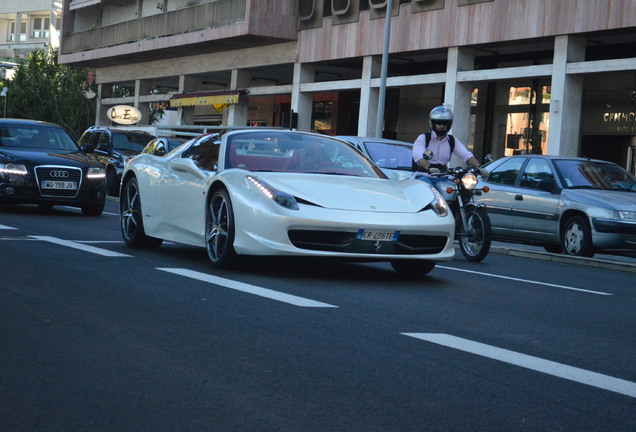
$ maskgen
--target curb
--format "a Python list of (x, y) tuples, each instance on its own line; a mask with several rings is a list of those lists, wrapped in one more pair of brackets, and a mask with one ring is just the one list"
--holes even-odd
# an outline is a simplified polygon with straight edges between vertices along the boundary
[(597, 258), (577, 257), (563, 255), (544, 252), (526, 250), (507, 247), (495, 246), (491, 246), (489, 253), (493, 253), (512, 256), (536, 259), (546, 261), (564, 263), (589, 267), (593, 267), (614, 270), (636, 273), (636, 263), (624, 262)]

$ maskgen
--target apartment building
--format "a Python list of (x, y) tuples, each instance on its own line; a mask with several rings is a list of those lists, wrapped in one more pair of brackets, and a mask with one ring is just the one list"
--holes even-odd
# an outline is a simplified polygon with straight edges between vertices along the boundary
[(0, 61), (10, 64), (17, 59), (23, 58), (31, 51), (48, 47), (59, 47), (60, 22), (62, 6), (62, 0), (1, 0), (0, 5)]
[[(143, 113), (140, 125), (147, 124), (151, 111), (162, 108), (173, 112), (173, 121), (186, 125), (287, 125), (297, 114), (297, 129), (315, 130), (330, 134), (375, 135), (379, 106), (385, 107), (380, 129), (385, 136), (412, 142), (427, 126), (428, 113), (435, 104), (447, 103), (456, 114), (452, 132), (479, 156), (535, 153), (590, 156), (615, 161), (633, 171), (636, 159), (636, 0), (164, 0), (65, 0), (63, 5), (60, 63), (94, 68), (98, 110), (96, 124), (110, 124), (108, 108), (118, 105), (131, 105)], [(390, 2), (390, 37), (385, 39), (387, 9)], [(387, 40), (386, 74), (382, 73), (385, 40)], [(384, 105), (380, 104), (380, 95), (385, 93)]]

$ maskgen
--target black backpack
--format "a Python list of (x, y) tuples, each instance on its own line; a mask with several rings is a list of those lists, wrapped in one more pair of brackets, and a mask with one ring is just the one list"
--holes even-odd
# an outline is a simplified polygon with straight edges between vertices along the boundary
[[(453, 154), (455, 145), (455, 140), (452, 135), (448, 134), (448, 140), (450, 145), (451, 155)], [(425, 133), (425, 151), (431, 139), (431, 131)], [(412, 161), (412, 170), (415, 171), (424, 172), (423, 168), (422, 168), (414, 162), (416, 161)], [(441, 169), (445, 169), (445, 166), (438, 164), (432, 164), (431, 166)]]

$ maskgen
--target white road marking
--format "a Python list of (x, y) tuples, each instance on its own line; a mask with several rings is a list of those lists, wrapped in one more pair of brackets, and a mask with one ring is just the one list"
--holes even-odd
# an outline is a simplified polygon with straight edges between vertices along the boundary
[(338, 306), (328, 304), (264, 288), (240, 282), (182, 268), (156, 268), (159, 270), (183, 276), (202, 281), (226, 287), (235, 290), (259, 296), (302, 307), (310, 307), (337, 308)]
[(72, 241), (65, 240), (53, 237), (45, 236), (29, 236), (32, 238), (38, 240), (45, 241), (56, 244), (92, 253), (104, 256), (111, 257), (131, 257), (131, 255), (124, 254), (84, 244)]
[(548, 283), (541, 282), (530, 280), (487, 273), (475, 271), (444, 266), (439, 266), (439, 265), (435, 267), (438, 268), (455, 271), (470, 273), (497, 278), (505, 279), (515, 281), (533, 284), (541, 285), (563, 289), (571, 290), (593, 294), (600, 295), (608, 296), (612, 296), (614, 294), (604, 292), (589, 290), (567, 286)]
[(636, 398), (636, 383), (621, 379), (543, 359), (461, 338), (447, 334), (425, 333), (401, 333), (401, 334), (448, 347), (529, 369), (617, 393), (631, 397)]
[(13, 227), (8, 226), (0, 225), (0, 229), (5, 230), (13, 230), (18, 229)]

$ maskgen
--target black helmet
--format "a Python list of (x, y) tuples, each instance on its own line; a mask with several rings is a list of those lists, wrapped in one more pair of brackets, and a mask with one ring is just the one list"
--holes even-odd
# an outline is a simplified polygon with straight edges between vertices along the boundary
[(445, 106), (441, 105), (443, 106), (438, 106), (432, 109), (429, 116), (429, 121), (431, 129), (435, 130), (435, 125), (438, 124), (447, 126), (447, 130), (450, 130), (453, 122), (453, 115), (451, 110)]

